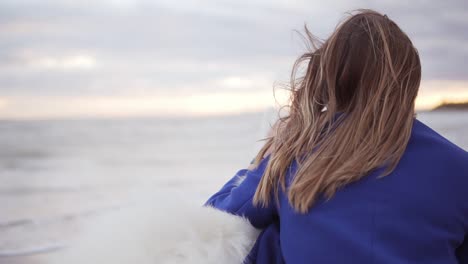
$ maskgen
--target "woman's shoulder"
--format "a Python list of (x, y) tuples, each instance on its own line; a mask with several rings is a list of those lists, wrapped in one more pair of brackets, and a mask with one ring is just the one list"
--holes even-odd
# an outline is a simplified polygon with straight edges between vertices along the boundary
[(411, 134), (410, 140), (408, 144), (408, 149), (418, 152), (418, 150), (424, 152), (426, 156), (434, 156), (438, 157), (445, 156), (444, 160), (451, 159), (455, 162), (461, 162), (468, 166), (468, 152), (458, 145), (446, 137), (442, 135), (420, 120), (415, 118)]
[(404, 171), (422, 174), (425, 179), (430, 179), (435, 176), (435, 179), (443, 179), (444, 182), (450, 182), (454, 185), (464, 188), (468, 188), (468, 152), (421, 121), (417, 119), (415, 119), (411, 136), (407, 147), (398, 167)]

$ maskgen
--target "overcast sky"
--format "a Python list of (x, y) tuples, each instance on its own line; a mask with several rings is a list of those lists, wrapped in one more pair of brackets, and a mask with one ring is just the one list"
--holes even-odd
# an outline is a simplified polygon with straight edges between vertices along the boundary
[(0, 118), (37, 118), (83, 116), (183, 114), (219, 113), (261, 109), (274, 103), (272, 83), (287, 81), (293, 61), (304, 49), (301, 38), (293, 30), (301, 30), (304, 23), (319, 37), (326, 38), (347, 11), (359, 8), (373, 8), (394, 20), (410, 37), (420, 53), (423, 67), (423, 79), (418, 106), (425, 109), (444, 99), (468, 99), (468, 0), (438, 1), (399, 1), (329, 0), (325, 1), (247, 0), (228, 1), (212, 0), (199, 1), (193, 0), (103, 0), (99, 1), (41, 0), (1, 0), (0, 5)]

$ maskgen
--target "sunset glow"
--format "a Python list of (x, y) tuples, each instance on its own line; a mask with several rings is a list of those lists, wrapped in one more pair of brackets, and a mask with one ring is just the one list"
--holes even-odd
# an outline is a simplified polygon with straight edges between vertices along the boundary
[[(53, 119), (57, 118), (112, 117), (164, 116), (197, 116), (231, 114), (264, 110), (271, 107), (278, 107), (287, 103), (288, 97), (287, 91), (280, 89), (276, 89), (276, 102), (271, 90), (257, 91), (231, 92), (176, 95), (128, 96), (79, 96), (69, 97), (65, 96), (9, 97), (0, 98), (0, 119)], [(417, 110), (429, 110), (444, 102), (463, 102), (468, 101), (468, 84), (462, 82), (456, 83), (444, 82), (427, 83), (427, 88), (420, 90), (416, 103)], [(434, 89), (428, 86), (444, 85), (445, 89)]]

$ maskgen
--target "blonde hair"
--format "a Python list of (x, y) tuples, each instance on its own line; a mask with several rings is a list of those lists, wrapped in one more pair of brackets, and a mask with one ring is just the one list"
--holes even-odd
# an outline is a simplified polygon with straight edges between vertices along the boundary
[[(305, 213), (311, 208), (320, 192), (329, 200), (340, 187), (358, 180), (375, 168), (385, 165), (387, 169), (379, 177), (386, 176), (394, 170), (404, 152), (410, 136), (414, 115), (414, 104), (419, 88), (421, 76), (421, 66), (418, 52), (407, 35), (388, 17), (372, 10), (359, 9), (338, 25), (332, 35), (322, 43), (305, 27), (306, 36), (312, 48), (296, 60), (291, 74), (289, 114), (278, 120), (279, 124), (255, 158), (253, 165), (257, 166), (270, 148), (270, 159), (254, 196), (254, 204), (258, 206), (268, 206), (273, 195), (278, 199), (279, 188), (286, 192), (286, 180), (287, 170), (293, 160), (297, 161), (298, 169), (287, 191), (287, 196), (291, 205), (297, 212)], [(297, 77), (299, 69), (303, 64), (307, 65), (303, 76)], [(325, 105), (328, 110), (322, 111)]]

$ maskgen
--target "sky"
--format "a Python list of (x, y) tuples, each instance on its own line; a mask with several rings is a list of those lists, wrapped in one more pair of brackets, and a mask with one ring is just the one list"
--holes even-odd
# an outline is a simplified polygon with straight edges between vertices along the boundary
[(298, 1), (290, 0), (240, 0), (234, 1), (212, 0), (96, 0), (92, 1), (50, 0), (0, 0), (0, 119), (37, 119), (83, 117), (162, 116), (221, 114), (260, 110), (286, 103), (287, 93), (280, 85), (288, 82), (293, 62), (306, 48), (299, 34), (305, 23), (314, 34), (323, 39), (329, 36), (339, 21), (346, 17), (346, 12), (359, 8), (370, 8), (385, 14), (394, 21), (409, 35), (420, 54), (422, 66), (422, 81), (417, 102), (418, 110), (430, 109), (443, 101), (468, 101), (468, 2), (464, 0), (437, 1), (357, 0)]

